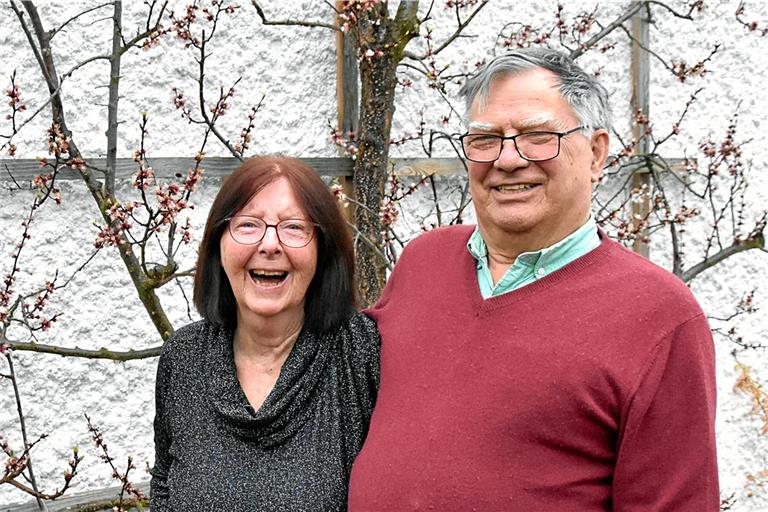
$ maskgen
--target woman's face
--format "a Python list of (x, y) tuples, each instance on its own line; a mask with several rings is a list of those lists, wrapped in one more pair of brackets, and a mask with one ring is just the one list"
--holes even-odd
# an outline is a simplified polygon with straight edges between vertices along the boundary
[[(251, 245), (244, 245), (234, 240), (227, 229), (220, 239), (221, 262), (235, 297), (238, 309), (238, 323), (257, 324), (270, 319), (279, 319), (303, 322), (304, 303), (307, 290), (315, 274), (317, 261), (317, 249), (316, 232), (307, 246), (299, 248), (286, 247), (280, 243), (275, 228), (268, 227), (261, 242)], [(287, 179), (279, 177), (260, 191), (236, 214), (261, 218), (270, 226), (287, 219), (310, 220), (298, 202)]]

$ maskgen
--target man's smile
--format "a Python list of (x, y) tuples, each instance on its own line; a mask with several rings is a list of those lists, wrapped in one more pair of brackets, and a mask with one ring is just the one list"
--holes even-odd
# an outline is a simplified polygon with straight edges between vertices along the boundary
[(513, 185), (500, 185), (493, 188), (498, 191), (503, 192), (521, 192), (529, 190), (539, 186), (539, 184), (515, 184)]

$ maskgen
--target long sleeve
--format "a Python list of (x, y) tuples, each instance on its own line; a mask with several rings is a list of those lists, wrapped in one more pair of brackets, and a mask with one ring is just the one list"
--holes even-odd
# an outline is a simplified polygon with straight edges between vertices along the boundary
[(360, 314), (352, 323), (352, 328), (355, 329), (360, 340), (357, 344), (356, 351), (360, 366), (363, 373), (365, 386), (370, 404), (365, 405), (372, 409), (378, 391), (380, 378), (380, 352), (381, 342), (379, 333), (373, 320), (366, 315)]
[(169, 501), (169, 492), (167, 480), (171, 462), (169, 451), (172, 439), (168, 425), (169, 419), (169, 411), (167, 402), (172, 376), (168, 341), (164, 347), (158, 363), (155, 394), (155, 402), (156, 406), (154, 424), (155, 462), (151, 472), (152, 476), (150, 484), (150, 505), (153, 512), (168, 512), (172, 511)]
[(681, 325), (662, 340), (650, 356), (650, 361), (632, 398), (621, 435), (613, 489), (613, 510), (617, 512), (653, 511), (696, 512), (713, 512), (719, 510), (719, 497), (714, 426), (716, 401), (714, 357), (714, 348), (710, 329), (702, 314)]

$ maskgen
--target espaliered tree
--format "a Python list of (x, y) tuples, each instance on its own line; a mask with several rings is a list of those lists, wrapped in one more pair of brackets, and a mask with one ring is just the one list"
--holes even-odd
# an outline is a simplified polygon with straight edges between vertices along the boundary
[[(61, 170), (69, 168), (77, 170), (92, 196), (105, 224), (105, 230), (110, 234), (140, 299), (161, 337), (165, 340), (173, 332), (173, 328), (164, 311), (155, 290), (171, 278), (176, 269), (171, 261), (151, 274), (136, 255), (134, 247), (124, 234), (123, 219), (115, 215), (121, 204), (115, 193), (116, 158), (120, 69), (123, 56), (129, 51), (159, 36), (166, 5), (155, 1), (148, 4), (148, 15), (145, 28), (128, 40), (124, 39), (122, 23), (122, 2), (114, 2), (100, 7), (112, 6), (112, 51), (108, 54), (96, 55), (83, 61), (61, 74), (55, 63), (55, 51), (52, 44), (54, 38), (67, 24), (92, 10), (86, 10), (57, 27), (46, 28), (34, 3), (30, 1), (23, 2), (23, 10), (12, 0), (10, 4), (28, 41), (50, 95), (51, 139), (55, 149), (53, 153), (54, 161), (43, 163), (49, 170), (51, 188)], [(110, 63), (106, 164), (104, 169), (94, 168), (80, 151), (76, 142), (76, 136), (68, 129), (66, 109), (60, 90), (64, 81), (79, 69), (95, 61), (106, 61)], [(104, 179), (97, 178), (100, 173)]]
[(422, 25), (430, 19), (432, 4), (426, 14), (419, 16), (420, 1), (416, 0), (400, 1), (392, 15), (387, 1), (367, 0), (345, 0), (337, 2), (336, 11), (338, 23), (334, 24), (304, 20), (271, 20), (258, 1), (252, 0), (253, 5), (264, 24), (325, 28), (349, 34), (359, 68), (359, 101), (353, 173), (355, 216), (356, 279), (362, 305), (371, 305), (379, 296), (385, 283), (389, 262), (384, 250), (383, 232), (386, 228), (381, 220), (382, 206), (385, 202), (385, 185), (391, 174), (389, 163), (389, 152), (399, 68), (404, 61), (417, 62), (434, 57), (458, 38), (488, 1), (452, 2), (456, 18), (456, 30), (433, 51), (423, 55), (417, 55), (406, 50), (410, 42), (419, 36)]

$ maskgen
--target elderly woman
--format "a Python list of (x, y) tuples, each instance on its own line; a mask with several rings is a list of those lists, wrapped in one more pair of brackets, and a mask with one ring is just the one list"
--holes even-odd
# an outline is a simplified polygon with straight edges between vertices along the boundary
[(151, 484), (152, 511), (346, 511), (347, 484), (352, 463), (365, 438), (376, 394), (379, 372), (379, 336), (372, 321), (354, 310), (352, 241), (335, 199), (314, 170), (297, 159), (277, 157), (250, 158), (224, 182), (210, 210), (199, 252), (193, 299), (203, 319), (179, 330), (164, 345), (157, 372), (155, 432), (156, 458)]

